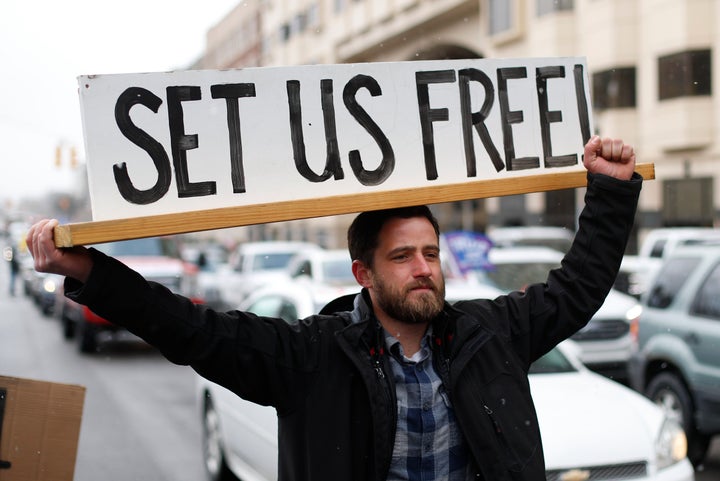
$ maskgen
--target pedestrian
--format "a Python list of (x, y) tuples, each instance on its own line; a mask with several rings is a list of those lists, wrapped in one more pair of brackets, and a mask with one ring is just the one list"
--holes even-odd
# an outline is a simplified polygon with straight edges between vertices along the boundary
[(10, 296), (14, 296), (16, 283), (20, 268), (20, 262), (18, 258), (18, 253), (16, 248), (11, 245), (4, 249), (4, 257), (9, 263), (9, 292)]
[(550, 272), (545, 283), (493, 299), (466, 300), (451, 306), (444, 301), (444, 282), (440, 265), (438, 224), (426, 206), (360, 213), (347, 231), (353, 274), (362, 288), (349, 310), (312, 316), (295, 324), (238, 311), (217, 312), (168, 291), (92, 248), (56, 249), (51, 235), (58, 221), (40, 221), (29, 230), (28, 243), (37, 270), (67, 275), (65, 294), (143, 338), (175, 363), (192, 366), (198, 373), (251, 401), (276, 407), (279, 423), (279, 479), (316, 481), (381, 480), (545, 480), (542, 443), (527, 376), (530, 364), (584, 326), (603, 302), (614, 281), (629, 237), (643, 179), (636, 173), (634, 148), (618, 140), (593, 136), (585, 146), (583, 162), (588, 172), (584, 207), (575, 239), (560, 268)]

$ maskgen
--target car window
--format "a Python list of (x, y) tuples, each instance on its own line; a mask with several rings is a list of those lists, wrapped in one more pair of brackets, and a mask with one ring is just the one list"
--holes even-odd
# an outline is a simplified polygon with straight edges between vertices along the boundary
[(312, 277), (312, 268), (310, 262), (306, 260), (296, 267), (295, 271), (291, 273), (291, 277), (298, 277), (304, 275)]
[(649, 254), (650, 257), (661, 258), (667, 241), (666, 239), (662, 239), (657, 241), (653, 244)]
[(576, 371), (574, 367), (558, 348), (555, 348), (534, 362), (530, 367), (529, 374), (539, 374), (556, 373), (571, 372)]
[(354, 282), (355, 280), (352, 270), (352, 263), (348, 260), (336, 260), (323, 263), (323, 270), (324, 278), (329, 282)]
[(704, 281), (700, 287), (698, 293), (691, 309), (691, 313), (695, 315), (708, 317), (720, 320), (720, 265), (716, 264)]
[(700, 259), (696, 257), (679, 257), (667, 260), (656, 276), (654, 284), (650, 290), (648, 295), (647, 306), (657, 308), (666, 308), (671, 305), (678, 292), (689, 275), (696, 267), (699, 263)]
[(173, 253), (166, 249), (161, 239), (153, 237), (122, 241), (99, 244), (93, 246), (97, 249), (110, 256), (116, 257), (129, 256), (172, 256)]

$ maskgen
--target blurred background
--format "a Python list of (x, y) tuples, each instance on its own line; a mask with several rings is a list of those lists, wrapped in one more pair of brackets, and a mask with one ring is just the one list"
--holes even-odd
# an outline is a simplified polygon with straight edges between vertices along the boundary
[[(101, 6), (79, 1), (32, 3), (10, 0), (0, 19), (0, 54), (5, 72), (0, 81), (3, 92), (0, 126), (4, 156), (0, 178), (0, 226), (37, 217), (57, 217), (63, 222), (90, 220), (82, 133), (75, 77), (82, 74), (158, 71), (185, 69), (216, 69), (307, 64), (499, 57), (587, 56), (596, 133), (622, 138), (636, 147), (640, 161), (655, 163), (657, 180), (645, 184), (630, 250), (634, 252), (647, 231), (661, 226), (715, 226), (720, 202), (718, 179), (720, 98), (712, 66), (718, 55), (720, 6), (713, 0), (392, 0), (252, 0), (244, 1), (216, 0), (202, 6), (192, 2), (133, 2)], [(574, 229), (582, 189), (567, 190), (434, 205), (444, 230), (487, 231), (500, 226), (541, 225)], [(339, 216), (207, 233), (228, 243), (270, 239), (315, 241), (327, 247), (343, 247), (348, 218)]]
[[(579, 359), (593, 370), (628, 387), (630, 358), (643, 354), (653, 322), (660, 317), (644, 297), (664, 261), (676, 247), (720, 238), (717, 227), (720, 202), (720, 79), (713, 68), (720, 60), (720, 2), (713, 0), (246, 0), (128, 0), (117, 2), (4, 0), (0, 18), (0, 235), (0, 374), (83, 384), (88, 388), (75, 480), (106, 479), (202, 479), (208, 470), (208, 396), (190, 370), (169, 364), (155, 352), (63, 297), (62, 277), (35, 273), (23, 242), (27, 228), (38, 218), (55, 217), (63, 223), (91, 221), (87, 171), (76, 79), (79, 75), (345, 63), (480, 58), (586, 56), (596, 133), (623, 139), (635, 147), (639, 162), (655, 164), (656, 180), (644, 184), (633, 234), (615, 288), (591, 323), (573, 338), (580, 347)], [(316, 311), (329, 300), (358, 288), (348, 274), (350, 260), (343, 255), (349, 215), (201, 232), (145, 241), (141, 246), (120, 244), (98, 246), (172, 289), (217, 308), (241, 308), (294, 319)], [(443, 231), (443, 258), (449, 298), (490, 297), (543, 280), (547, 270), (558, 266), (573, 237), (584, 188), (432, 205)], [(719, 324), (705, 317), (683, 320), (683, 327), (697, 322), (715, 333), (683, 334), (678, 315), (671, 313), (674, 326), (660, 326), (661, 334), (676, 333), (689, 348), (704, 351), (699, 390), (669, 356), (647, 370), (649, 383), (633, 386), (664, 407), (667, 417), (680, 419), (691, 440), (696, 481), (720, 477), (720, 422), (692, 423), (700, 406), (717, 415), (720, 398)], [(668, 292), (687, 292), (681, 300), (701, 291), (718, 300), (720, 275), (701, 277), (665, 270), (661, 277), (676, 281)], [(461, 267), (464, 256), (447, 241), (454, 232), (468, 235), (461, 245), (488, 245), (481, 259), (490, 265)], [(608, 442), (597, 441), (597, 454), (630, 436), (611, 432)], [(650, 374), (671, 374), (677, 383), (652, 382)], [(712, 403), (698, 403), (696, 395), (713, 391)], [(597, 412), (588, 412), (587, 419), (605, 421)]]

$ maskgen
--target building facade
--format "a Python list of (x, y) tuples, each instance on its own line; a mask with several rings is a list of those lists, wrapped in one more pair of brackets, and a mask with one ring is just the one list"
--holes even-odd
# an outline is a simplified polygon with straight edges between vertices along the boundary
[[(637, 219), (638, 233), (659, 226), (717, 225), (720, 202), (718, 175), (720, 164), (720, 86), (712, 68), (720, 59), (720, 3), (715, 0), (246, 0), (208, 32), (206, 53), (200, 64), (205, 68), (476, 58), (581, 56), (587, 57), (596, 133), (624, 139), (635, 146), (639, 161), (655, 164), (656, 180), (645, 183)], [(557, 225), (573, 228), (583, 189), (579, 189), (437, 205), (433, 207), (444, 229), (467, 229), (482, 231), (493, 225)], [(343, 245), (348, 218), (344, 216), (277, 228), (288, 232), (263, 232), (285, 238), (289, 232), (315, 241), (314, 229), (326, 244)]]

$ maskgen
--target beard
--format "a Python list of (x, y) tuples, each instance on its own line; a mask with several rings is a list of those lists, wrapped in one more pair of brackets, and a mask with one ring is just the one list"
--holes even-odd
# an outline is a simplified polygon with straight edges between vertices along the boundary
[[(445, 289), (443, 278), (437, 286), (431, 279), (420, 280), (411, 284), (397, 288), (391, 285), (386, 284), (383, 279), (376, 278), (375, 282), (376, 302), (383, 311), (396, 320), (408, 324), (427, 324), (440, 314), (444, 305)], [(423, 286), (431, 290), (410, 295), (413, 289)]]

